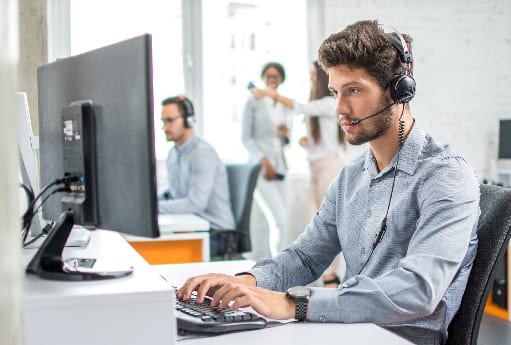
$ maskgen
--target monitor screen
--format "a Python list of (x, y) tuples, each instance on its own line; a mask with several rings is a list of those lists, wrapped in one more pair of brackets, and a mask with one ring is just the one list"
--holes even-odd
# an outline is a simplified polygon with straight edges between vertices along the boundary
[[(59, 220), (56, 226), (67, 227), (71, 224), (80, 224), (92, 229), (96, 228), (112, 230), (127, 234), (148, 237), (158, 237), (156, 175), (156, 163), (154, 147), (154, 133), (151, 36), (147, 34), (99, 49), (44, 65), (38, 68), (40, 164), (41, 186), (47, 186), (59, 180), (65, 190), (57, 193), (43, 204), (43, 218), (50, 220)], [(57, 279), (68, 279), (57, 274)]]
[(500, 120), (499, 137), (499, 159), (511, 159), (511, 120)]

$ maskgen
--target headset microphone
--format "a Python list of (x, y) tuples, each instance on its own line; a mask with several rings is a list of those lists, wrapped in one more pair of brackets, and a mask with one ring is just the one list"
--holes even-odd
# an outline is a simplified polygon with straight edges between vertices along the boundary
[(358, 124), (363, 121), (373, 117), (383, 112), (392, 106), (398, 103), (394, 102), (385, 107), (379, 111), (369, 116), (359, 119), (358, 119), (351, 121), (351, 125), (355, 125)]
[(413, 59), (408, 44), (402, 35), (394, 28), (394, 32), (385, 34), (399, 54), (399, 57), (405, 68), (405, 74), (399, 74), (392, 79), (389, 84), (391, 98), (394, 102), (376, 113), (364, 118), (355, 120), (350, 123), (354, 125), (379, 114), (395, 104), (403, 104), (401, 115), (399, 119), (398, 139), (399, 145), (396, 162), (393, 168), (394, 170), (391, 189), (385, 216), (381, 224), (380, 230), (377, 234), (370, 253), (367, 259), (359, 271), (357, 275), (361, 274), (371, 258), (375, 249), (382, 240), (387, 230), (387, 218), (389, 213), (398, 167), (401, 149), (404, 143), (405, 122), (402, 118), (405, 110), (405, 104), (409, 102), (415, 95), (416, 88), (416, 84), (411, 72)]

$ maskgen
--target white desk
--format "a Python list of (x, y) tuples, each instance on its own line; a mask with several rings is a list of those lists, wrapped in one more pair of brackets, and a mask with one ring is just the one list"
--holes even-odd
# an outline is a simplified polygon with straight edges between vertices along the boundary
[[(254, 331), (229, 334), (214, 337), (187, 339), (179, 342), (188, 345), (202, 344), (207, 345), (242, 345), (257, 344), (263, 345), (278, 344), (308, 345), (336, 343), (343, 344), (370, 345), (378, 344), (383, 345), (408, 345), (412, 343), (374, 324), (334, 324), (301, 322), (287, 324)], [(180, 286), (191, 276), (213, 272), (231, 274), (245, 271), (251, 267), (254, 262), (249, 260), (234, 261), (199, 263), (172, 265), (156, 265), (150, 266), (154, 271), (162, 275), (170, 285)]]
[(380, 327), (373, 324), (338, 324), (316, 323), (291, 323), (285, 325), (247, 332), (229, 334), (210, 338), (199, 338), (180, 341), (182, 343), (188, 345), (256, 345), (326, 345), (330, 344), (363, 345), (413, 345), (412, 343)]
[(160, 230), (160, 237), (155, 239), (150, 239), (133, 236), (123, 236), (150, 264), (174, 263), (193, 262), (209, 261), (210, 257), (210, 242), (209, 233), (210, 225), (208, 221), (198, 216), (191, 214), (163, 214), (158, 216), (158, 222)]
[(158, 217), (158, 223), (162, 234), (168, 233), (172, 233), (186, 231), (209, 231), (210, 225), (208, 221), (196, 215), (192, 214), (160, 214)]
[[(176, 333), (173, 313), (174, 307), (174, 296), (162, 278), (151, 270), (149, 265), (116, 233), (102, 230), (92, 231), (89, 245), (85, 248), (65, 248), (64, 257), (97, 258), (98, 268), (113, 269), (134, 266), (134, 273), (127, 277), (109, 280), (78, 282), (69, 282), (45, 280), (31, 274), (26, 274), (24, 282), (24, 316), (26, 345), (85, 345), (172, 344)], [(24, 266), (25, 268), (36, 249), (24, 250)]]
[[(180, 285), (191, 275), (212, 272), (234, 273), (251, 268), (253, 261), (240, 261), (150, 266), (116, 233), (105, 231), (94, 231), (88, 248), (66, 248), (63, 255), (67, 257), (96, 258), (103, 261), (103, 267), (114, 267), (128, 263), (136, 268), (131, 276), (113, 280), (78, 282), (67, 282), (43, 280), (33, 275), (25, 275), (24, 305), (25, 339), (27, 345), (133, 345), (137, 344), (170, 345), (176, 344), (176, 325), (173, 312), (174, 296), (169, 291), (169, 285)], [(203, 344), (211, 345), (258, 344), (262, 345), (279, 344), (307, 345), (333, 342), (345, 344), (372, 345), (376, 343), (386, 345), (412, 344), (373, 324), (339, 324), (293, 323), (260, 330), (230, 334), (213, 337), (188, 339), (178, 342), (189, 345)], [(24, 250), (25, 266), (35, 250)], [(165, 276), (167, 283), (160, 277)]]

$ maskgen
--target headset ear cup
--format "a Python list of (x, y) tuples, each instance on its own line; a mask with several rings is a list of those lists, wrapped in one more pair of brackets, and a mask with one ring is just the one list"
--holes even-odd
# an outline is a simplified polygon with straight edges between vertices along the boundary
[(402, 74), (395, 77), (390, 83), (390, 94), (393, 101), (397, 103), (407, 103), (414, 97), (416, 89), (416, 85), (415, 81), (413, 77), (409, 75)]
[(184, 118), (184, 124), (185, 128), (192, 128), (195, 122), (194, 113), (194, 109), (193, 105), (190, 101), (189, 99), (184, 96), (179, 96), (178, 99), (180, 102), (183, 108), (184, 112), (183, 116)]
[(185, 127), (188, 128), (193, 128), (195, 121), (195, 117), (193, 116), (187, 116), (185, 122)]
[(182, 96), (180, 99), (185, 109), (186, 114), (184, 115), (188, 117), (193, 117), (194, 115), (194, 108), (192, 104), (186, 97)]

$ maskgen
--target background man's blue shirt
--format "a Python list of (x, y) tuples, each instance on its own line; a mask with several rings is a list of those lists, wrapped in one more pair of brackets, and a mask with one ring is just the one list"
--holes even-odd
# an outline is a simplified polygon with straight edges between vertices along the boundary
[(172, 213), (176, 214), (191, 213), (198, 215), (209, 221), (212, 229), (227, 230), (235, 230), (235, 224), (232, 212), (226, 169), (213, 147), (195, 134), (178, 147), (173, 147), (169, 152), (167, 160), (168, 188), (167, 192), (170, 198), (164, 201), (160, 196), (159, 207), (159, 213)]

